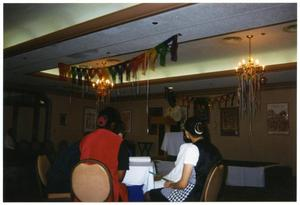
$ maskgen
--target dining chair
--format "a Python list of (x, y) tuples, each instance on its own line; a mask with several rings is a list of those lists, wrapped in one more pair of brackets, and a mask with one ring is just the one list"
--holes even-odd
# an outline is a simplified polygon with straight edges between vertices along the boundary
[(84, 202), (101, 202), (109, 200), (113, 195), (113, 189), (112, 178), (111, 174), (109, 170), (102, 162), (92, 159), (86, 159), (78, 162), (73, 169), (71, 177), (71, 181), (72, 193), (77, 200)]
[(203, 189), (200, 199), (200, 201), (217, 201), (220, 190), (224, 183), (225, 179), (225, 166), (222, 162), (218, 162), (217, 164), (212, 167), (206, 179)]
[(41, 196), (47, 200), (48, 201), (71, 201), (71, 193), (49, 193), (46, 191), (47, 183), (47, 172), (49, 169), (51, 165), (49, 160), (47, 156), (45, 155), (38, 155), (37, 157), (36, 168), (39, 188)]

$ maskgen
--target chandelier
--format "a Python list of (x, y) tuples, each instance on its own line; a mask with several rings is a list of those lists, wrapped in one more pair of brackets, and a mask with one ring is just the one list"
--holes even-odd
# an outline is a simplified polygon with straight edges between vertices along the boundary
[(109, 95), (112, 88), (113, 88), (114, 84), (110, 79), (108, 74), (104, 72), (104, 70), (105, 68), (111, 65), (113, 65), (121, 61), (117, 59), (102, 59), (98, 60), (90, 62), (90, 67), (91, 65), (97, 68), (100, 68), (94, 78), (92, 82), (92, 86), (95, 90), (99, 98), (100, 96), (102, 100), (103, 100), (105, 96)]
[(253, 59), (251, 51), (251, 40), (253, 37), (253, 35), (249, 35), (245, 36), (249, 39), (249, 54), (247, 63), (243, 58), (242, 62), (239, 62), (236, 68), (236, 72), (238, 79), (238, 88), (237, 92), (238, 98), (238, 102), (241, 115), (247, 114), (251, 117), (254, 117), (258, 107), (260, 107), (260, 96), (261, 86), (266, 82), (266, 78), (263, 76), (264, 72), (264, 66), (259, 64), (259, 61)]
[(92, 84), (93, 88), (95, 88), (96, 92), (100, 97), (104, 97), (107, 96), (110, 92), (110, 91), (113, 87), (114, 85), (112, 81), (111, 83), (111, 80), (107, 78), (103, 77), (101, 79), (97, 79), (95, 83), (94, 81)]

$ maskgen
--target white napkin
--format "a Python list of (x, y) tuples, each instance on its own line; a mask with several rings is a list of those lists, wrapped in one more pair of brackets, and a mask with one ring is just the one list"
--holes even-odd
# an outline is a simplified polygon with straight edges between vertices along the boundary
[(151, 162), (151, 160), (150, 156), (146, 156), (142, 157), (129, 157), (129, 162)]

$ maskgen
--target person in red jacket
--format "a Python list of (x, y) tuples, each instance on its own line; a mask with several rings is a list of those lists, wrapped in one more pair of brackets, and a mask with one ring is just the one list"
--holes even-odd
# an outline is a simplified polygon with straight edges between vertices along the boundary
[(128, 195), (126, 185), (122, 183), (124, 177), (126, 172), (129, 168), (129, 160), (128, 149), (122, 138), (119, 134), (123, 132), (123, 123), (121, 120), (120, 113), (115, 109), (111, 107), (107, 107), (99, 113), (98, 117), (97, 122), (99, 128), (85, 136), (80, 143), (80, 160), (87, 159), (94, 159), (100, 161), (106, 165), (110, 171), (113, 179), (113, 187), (114, 197), (109, 201), (128, 201)]

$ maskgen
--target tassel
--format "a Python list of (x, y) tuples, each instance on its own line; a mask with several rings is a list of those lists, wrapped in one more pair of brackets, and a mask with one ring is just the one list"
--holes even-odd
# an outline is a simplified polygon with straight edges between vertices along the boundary
[(136, 79), (137, 77), (137, 72), (139, 67), (142, 66), (143, 71), (145, 68), (144, 69), (145, 65), (145, 53), (142, 54), (132, 59), (131, 63), (130, 63), (131, 65), (132, 77)]
[(164, 43), (163, 43), (161, 44), (160, 44), (156, 47), (155, 48), (160, 58), (160, 64), (161, 66), (165, 66), (166, 62), (166, 57), (168, 50), (168, 45)]
[(129, 81), (130, 81), (131, 68), (130, 63), (128, 60), (127, 62), (125, 62), (126, 67), (125, 68), (126, 76), (126, 80)]
[(77, 74), (78, 78), (77, 79), (77, 83), (78, 85), (82, 85), (82, 78), (83, 74), (82, 73), (82, 69), (81, 68), (77, 68)]
[(109, 66), (108, 70), (110, 74), (114, 84), (115, 84), (116, 80), (116, 77), (117, 73), (114, 66), (110, 67)]
[(170, 50), (171, 54), (171, 60), (173, 61), (177, 61), (177, 56), (178, 42), (177, 43), (178, 36), (176, 35), (172, 37), (172, 42)]
[(122, 82), (123, 84), (123, 74), (125, 70), (126, 64), (125, 63), (121, 63), (123, 64), (116, 65), (115, 70), (119, 78), (121, 84)]
[(71, 72), (72, 80), (72, 84), (76, 84), (76, 80), (77, 72), (76, 67), (71, 67)]
[(156, 49), (154, 48), (150, 49), (148, 52), (147, 50), (148, 54), (148, 67), (152, 70), (154, 71), (155, 69), (155, 65), (157, 58), (158, 54)]
[(96, 73), (96, 70), (94, 69), (88, 69), (88, 81), (91, 82), (91, 80), (95, 77)]
[(70, 70), (70, 66), (66, 64), (62, 63), (58, 63), (59, 73), (60, 78), (65, 79), (67, 78), (68, 73)]

